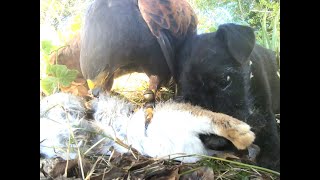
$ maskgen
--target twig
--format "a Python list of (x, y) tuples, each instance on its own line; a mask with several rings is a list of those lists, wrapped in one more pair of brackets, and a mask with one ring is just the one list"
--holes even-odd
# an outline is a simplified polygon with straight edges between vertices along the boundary
[(229, 160), (216, 157), (203, 155), (194, 155), (197, 156), (213, 159), (222, 161), (238, 165), (250, 168), (254, 168), (254, 169), (263, 171), (278, 175), (280, 176), (280, 173), (276, 171), (275, 171), (265, 168), (257, 166), (246, 164), (234, 161)]
[(89, 148), (84, 154), (85, 155), (92, 149), (100, 143), (105, 139), (105, 137), (103, 138)]

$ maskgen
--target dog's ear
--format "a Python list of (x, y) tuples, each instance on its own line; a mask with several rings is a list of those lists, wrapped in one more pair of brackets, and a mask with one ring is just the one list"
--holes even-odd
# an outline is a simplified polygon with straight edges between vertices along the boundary
[(221, 41), (225, 42), (229, 52), (239, 63), (243, 64), (247, 60), (251, 53), (254, 47), (255, 43), (255, 36), (252, 28), (251, 28), (247, 26), (238, 25), (231, 23), (227, 23), (229, 24), (224, 24), (219, 26), (217, 31), (216, 33), (216, 37), (220, 39)]

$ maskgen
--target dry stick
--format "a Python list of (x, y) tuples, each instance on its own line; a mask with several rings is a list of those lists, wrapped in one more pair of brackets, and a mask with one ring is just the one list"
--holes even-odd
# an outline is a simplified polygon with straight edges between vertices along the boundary
[(115, 152), (115, 149), (113, 149), (108, 159), (108, 164), (111, 165), (111, 159), (113, 156)]
[(85, 155), (92, 149), (100, 143), (105, 139), (105, 137), (103, 138), (96, 143), (87, 150), (84, 154)]
[(56, 52), (55, 63), (55, 64), (59, 64), (57, 62), (58, 52), (59, 50), (65, 47), (69, 46), (71, 45), (64, 45), (66, 46), (62, 46), (57, 49), (50, 52), (49, 55), (50, 55), (54, 52)]
[(219, 174), (217, 178), (218, 179), (222, 179), (223, 175), (224, 175), (230, 171), (230, 169), (227, 170), (221, 174), (219, 172)]
[(85, 179), (83, 168), (82, 160), (79, 148), (77, 147), (79, 159), (80, 167), (83, 180), (84, 179)]
[(99, 160), (100, 162), (102, 158), (100, 157), (102, 156), (98, 157), (98, 158), (94, 164), (93, 165), (90, 172), (85, 179), (85, 180), (90, 179), (90, 178), (94, 172), (94, 168), (95, 168)]
[[(64, 176), (67, 177), (67, 173), (69, 161), (69, 155), (70, 151), (71, 137), (69, 133), (69, 138), (67, 150), (67, 155), (66, 159), (67, 157), (66, 162), (67, 160), (66, 164)], [(66, 111), (64, 107), (60, 105), (63, 109), (66, 113)], [(70, 127), (68, 126), (69, 131), (71, 131)], [(69, 121), (69, 118), (66, 119)]]
[[(61, 107), (63, 106), (56, 104), (58, 105), (55, 105), (46, 110), (41, 116), (40, 114), (40, 118), (45, 117), (45, 116), (49, 111), (57, 106), (61, 106)], [(47, 118), (54, 121), (60, 124), (62, 124), (50, 118)]]
[[(129, 150), (129, 151), (133, 156), (135, 159), (139, 159), (137, 157), (138, 154), (137, 155), (134, 153), (138, 153), (139, 153), (139, 152), (130, 146), (126, 144), (116, 137), (113, 138), (108, 136), (104, 134), (105, 137), (97, 142), (95, 145), (92, 146), (94, 146), (99, 143), (106, 138), (107, 138), (114, 141), (114, 142), (123, 147)], [(86, 153), (89, 151), (88, 149)], [(92, 148), (93, 147), (89, 148), (92, 149)]]
[(66, 162), (67, 160), (65, 170), (64, 176), (65, 174), (65, 177), (67, 177), (67, 173), (69, 161), (69, 157), (70, 149), (69, 150), (70, 147), (71, 137), (69, 133), (69, 138), (67, 150), (67, 157), (65, 158), (67, 158)]
[(127, 149), (128, 149), (135, 159), (139, 159), (137, 158), (137, 154), (136, 156), (131, 147), (132, 146), (129, 146), (121, 141), (121, 140), (116, 137), (115, 137), (114, 141), (118, 144)]

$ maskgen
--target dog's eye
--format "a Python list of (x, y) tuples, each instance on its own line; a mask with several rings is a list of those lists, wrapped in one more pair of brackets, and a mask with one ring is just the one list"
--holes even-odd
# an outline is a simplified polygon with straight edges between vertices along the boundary
[(232, 81), (231, 76), (227, 75), (228, 76), (224, 76), (222, 79), (220, 84), (222, 89), (225, 90), (226, 89), (231, 85)]

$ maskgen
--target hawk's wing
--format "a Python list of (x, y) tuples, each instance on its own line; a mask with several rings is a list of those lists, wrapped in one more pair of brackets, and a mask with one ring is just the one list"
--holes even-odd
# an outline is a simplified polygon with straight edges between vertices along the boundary
[(152, 33), (158, 38), (160, 34), (160, 30), (165, 29), (169, 30), (175, 37), (182, 37), (186, 35), (188, 31), (195, 32), (197, 27), (197, 18), (192, 8), (186, 0), (138, 0), (138, 4), (141, 14), (148, 26)]
[(138, 0), (138, 6), (140, 10), (142, 16), (149, 28), (152, 33), (156, 36), (165, 58), (169, 68), (175, 79), (174, 63), (173, 61), (175, 56), (174, 52), (175, 52), (174, 48), (170, 41), (166, 31), (162, 30), (169, 30), (170, 34), (179, 39), (184, 39), (187, 34), (192, 34), (196, 32), (197, 24), (197, 18), (192, 8), (186, 0)]

